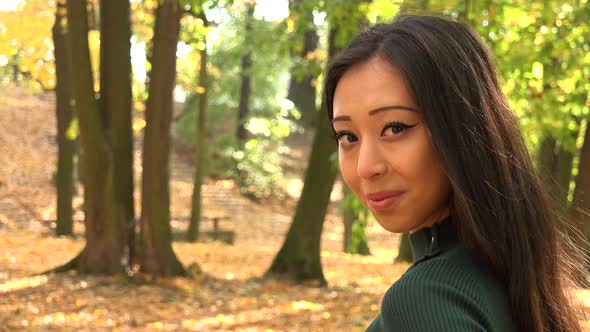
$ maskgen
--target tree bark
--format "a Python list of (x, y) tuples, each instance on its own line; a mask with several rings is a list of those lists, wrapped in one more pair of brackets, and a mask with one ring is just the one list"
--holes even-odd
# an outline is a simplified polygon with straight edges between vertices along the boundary
[[(543, 138), (538, 151), (538, 166), (541, 179), (555, 207), (560, 211), (566, 211), (568, 203), (567, 199), (569, 191), (569, 186), (571, 180), (574, 154), (564, 149), (560, 142), (548, 135)], [(577, 136), (577, 132), (571, 134)]]
[[(570, 209), (570, 219), (585, 238), (585, 241), (588, 237), (588, 232), (590, 228), (590, 129), (587, 122), (583, 145), (580, 155), (580, 159), (578, 168), (579, 172), (575, 180), (575, 187), (572, 205)], [(583, 247), (587, 248), (587, 244)]]
[(130, 5), (128, 1), (112, 0), (100, 0), (101, 57), (100, 64), (100, 110), (103, 120), (103, 128), (113, 150), (114, 162), (114, 192), (117, 209), (121, 214), (120, 218), (124, 221), (121, 225), (121, 231), (125, 240), (125, 246), (128, 250), (128, 259), (133, 259), (135, 231), (134, 209), (133, 154), (132, 120), (131, 113), (132, 104), (130, 42), (131, 35), (130, 18)]
[(68, 33), (72, 64), (72, 70), (73, 90), (76, 103), (75, 107), (79, 121), (81, 145), (85, 153), (85, 159), (83, 164), (85, 177), (84, 201), (86, 245), (77, 261), (77, 269), (82, 272), (111, 274), (125, 271), (122, 235), (120, 229), (122, 219), (114, 199), (114, 171), (113, 152), (103, 134), (100, 115), (94, 90), (88, 43), (88, 28), (87, 5), (86, 0), (67, 0)]
[(66, 8), (64, 3), (57, 1), (55, 21), (52, 31), (54, 46), (54, 50), (56, 77), (56, 85), (55, 89), (56, 97), (57, 134), (58, 152), (57, 174), (56, 178), (57, 200), (57, 210), (56, 235), (73, 235), (73, 211), (72, 200), (74, 191), (73, 168), (74, 140), (67, 138), (67, 131), (74, 117), (73, 116), (74, 111), (70, 102), (72, 98), (71, 85), (69, 66), (70, 61), (68, 56), (67, 39), (65, 23)]
[[(417, 10), (420, 11), (425, 11), (428, 9), (430, 0), (417, 0), (411, 1), (403, 0), (400, 6), (400, 13), (402, 13), (413, 12)], [(464, 7), (464, 11), (460, 13), (460, 19), (462, 19), (462, 16), (465, 15), (465, 9)]]
[(343, 247), (343, 251), (350, 254), (369, 255), (371, 254), (368, 246), (368, 242), (366, 234), (367, 216), (368, 218), (367, 211), (363, 211), (366, 213), (359, 213), (350, 202), (352, 198), (353, 194), (346, 184), (343, 184), (343, 198), (344, 196), (342, 214), (344, 226)]
[(241, 63), (241, 79), (240, 94), (238, 114), (238, 118), (237, 137), (238, 141), (242, 141), (246, 139), (247, 133), (245, 126), (245, 122), (250, 112), (251, 78), (252, 59), (251, 50), (252, 44), (248, 41), (251, 39), (253, 15), (255, 7), (255, 3), (254, 0), (248, 0), (246, 6), (245, 43), (246, 53), (242, 56)]
[[(572, 172), (574, 156), (574, 152), (565, 150), (561, 144), (558, 152), (557, 167), (557, 171), (555, 176), (559, 187), (558, 195), (559, 194), (558, 199), (560, 203), (560, 207), (565, 210), (568, 204), (568, 196), (570, 185), (572, 178)], [(575, 132), (576, 136), (577, 136), (578, 132)]]
[[(201, 189), (205, 172), (205, 164), (207, 153), (206, 144), (207, 134), (206, 123), (208, 84), (208, 80), (207, 65), (208, 61), (207, 50), (207, 37), (205, 33), (202, 38), (205, 46), (200, 52), (199, 87), (203, 89), (199, 93), (199, 102), (196, 126), (197, 140), (195, 148), (195, 169), (193, 193), (192, 198), (192, 209), (190, 222), (187, 234), (187, 241), (194, 242), (198, 240), (201, 218)], [(204, 23), (204, 27), (208, 28), (208, 22), (206, 17), (202, 11), (201, 18)]]
[(548, 134), (542, 138), (542, 140), (537, 153), (538, 167), (540, 176), (545, 186), (553, 186), (552, 181), (556, 166), (556, 155), (555, 151), (557, 144), (556, 138)]
[(13, 76), (12, 74), (13, 83), (17, 86), (18, 86), (19, 80), (19, 73), (18, 60), (18, 56), (19, 55), (15, 54), (12, 59), (13, 61), (12, 70), (13, 68)]
[[(539, 151), (539, 159), (540, 173), (546, 189), (559, 213), (566, 213), (568, 206), (568, 197), (569, 189), (572, 173), (574, 153), (563, 148), (563, 141), (551, 136), (551, 134), (546, 134), (541, 144)], [(559, 71), (559, 59), (553, 55), (554, 44), (550, 43), (546, 43), (542, 49), (542, 54), (545, 54), (543, 63), (545, 70), (545, 75), (557, 75)], [(545, 25), (550, 27), (555, 25), (556, 16), (552, 5), (545, 1), (543, 4), (543, 14), (541, 18)], [(546, 80), (543, 86), (543, 93), (548, 93), (555, 88)], [(565, 132), (570, 134), (575, 142), (579, 134), (579, 130), (570, 131)]]
[(102, 6), (102, 2), (100, 7), (99, 9), (98, 2), (103, 0), (87, 0), (88, 23), (88, 27), (90, 31), (91, 30), (97, 31), (101, 28), (100, 26), (100, 22), (99, 22), (102, 17), (102, 15), (98, 12), (103, 9)]
[[(317, 281), (322, 285), (327, 284), (322, 268), (320, 256), (320, 244), (323, 224), (329, 202), (331, 192), (336, 176), (337, 170), (332, 163), (331, 157), (336, 151), (336, 145), (329, 135), (331, 131), (330, 124), (327, 114), (326, 105), (322, 102), (322, 110), (317, 114), (319, 118), (317, 131), (314, 138), (308, 168), (305, 175), (302, 193), (297, 205), (294, 217), (284, 242), (266, 275), (286, 278), (299, 282), (310, 280)], [(331, 29), (329, 37), (329, 56), (333, 56), (336, 52), (335, 43), (336, 29)]]
[(146, 122), (143, 153), (142, 206), (140, 228), (140, 270), (154, 275), (167, 276), (184, 275), (186, 272), (171, 247), (170, 209), (169, 178), (170, 128), (173, 103), (173, 92), (175, 84), (176, 70), (176, 49), (179, 36), (181, 12), (179, 4), (173, 0), (164, 0), (159, 5), (156, 11), (156, 19), (153, 42), (152, 68), (150, 76), (149, 96), (146, 105)]
[[(80, 136), (78, 135), (74, 142), (75, 169), (75, 178), (77, 181), (77, 183), (84, 187), (84, 152), (80, 140)], [(75, 106), (75, 100), (76, 99), (72, 98), (73, 102)], [(76, 113), (74, 109), (74, 116)]]
[(537, 153), (538, 167), (538, 171), (547, 193), (548, 193), (552, 202), (555, 207), (559, 206), (557, 191), (559, 187), (555, 175), (557, 171), (557, 155), (556, 151), (558, 147), (556, 139), (548, 133), (542, 140)]
[(459, 16), (459, 20), (460, 20), (467, 24), (471, 26), (473, 26), (472, 18), (473, 8), (473, 0), (464, 0), (464, 6), (463, 10), (460, 14)]
[[(312, 73), (305, 73), (301, 75), (292, 71), (290, 81), (288, 95), (288, 99), (292, 101), (301, 114), (301, 118), (300, 122), (307, 128), (315, 127), (317, 118), (316, 95), (316, 88), (312, 83), (315, 77)], [(292, 56), (306, 59), (309, 53), (313, 52), (317, 49), (319, 38), (316, 32), (312, 13), (303, 13), (300, 7), (301, 2), (297, 1), (289, 1), (291, 16), (300, 17), (305, 20), (306, 26), (304, 33), (303, 43), (297, 41), (291, 49)]]
[(284, 242), (267, 273), (269, 275), (280, 275), (299, 282), (307, 280), (318, 280), (321, 285), (326, 285), (326, 280), (323, 274), (320, 258), (320, 243), (323, 224), (336, 174), (335, 167), (331, 164), (330, 157), (335, 151), (335, 146), (329, 135), (330, 127), (329, 120), (323, 111), (320, 115), (318, 129), (313, 144), (308, 169), (305, 176), (301, 197), (298, 202), (294, 217)]
[[(352, 236), (352, 228), (354, 220), (354, 213), (350, 206), (344, 205), (342, 208), (342, 217), (344, 229), (343, 238), (343, 252), (347, 253), (349, 248)], [(343, 189), (343, 205), (348, 200), (347, 196), (349, 190)], [(346, 188), (347, 184), (343, 184), (343, 188)]]
[[(568, 219), (570, 227), (566, 227), (566, 231), (569, 231), (569, 235), (576, 248), (570, 248), (572, 256), (576, 257), (578, 263), (580, 268), (574, 270), (573, 277), (577, 285), (588, 288), (589, 284), (587, 274), (590, 269), (589, 235), (590, 225), (590, 131), (588, 127), (588, 122), (586, 122), (586, 128), (583, 145), (580, 152), (578, 169), (579, 171), (575, 179), (575, 186), (572, 203), (569, 208)], [(569, 230), (573, 227), (573, 231)]]

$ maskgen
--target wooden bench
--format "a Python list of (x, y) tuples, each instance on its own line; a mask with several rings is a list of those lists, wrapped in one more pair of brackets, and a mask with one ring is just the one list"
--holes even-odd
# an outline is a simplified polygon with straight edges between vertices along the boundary
[(235, 231), (231, 230), (221, 230), (218, 224), (222, 221), (232, 221), (228, 216), (216, 216), (212, 217), (206, 216), (201, 217), (201, 222), (213, 222), (213, 231), (200, 231), (201, 235), (211, 238), (216, 241), (218, 240), (233, 245), (235, 241)]

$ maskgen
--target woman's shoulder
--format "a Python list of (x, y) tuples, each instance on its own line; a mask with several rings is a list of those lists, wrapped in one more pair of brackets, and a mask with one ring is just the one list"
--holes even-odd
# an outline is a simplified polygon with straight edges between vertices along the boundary
[(441, 254), (423, 260), (413, 265), (387, 292), (382, 303), (381, 313), (384, 326), (395, 326), (397, 330), (426, 331), (509, 331), (513, 329), (509, 303), (506, 289), (485, 266), (481, 264), (460, 245)]

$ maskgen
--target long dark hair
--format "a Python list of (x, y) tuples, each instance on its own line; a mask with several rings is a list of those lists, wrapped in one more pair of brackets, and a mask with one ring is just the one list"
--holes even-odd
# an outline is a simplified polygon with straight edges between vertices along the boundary
[(490, 50), (474, 31), (464, 24), (447, 18), (431, 16), (398, 15), (393, 22), (374, 26), (361, 33), (335, 59), (328, 67), (325, 83), (325, 96), (330, 120), (333, 116), (333, 98), (338, 81), (351, 66), (364, 62), (377, 55), (386, 59), (403, 73), (413, 93), (431, 135), (432, 143), (452, 185), (452, 215), (460, 237), (468, 249), (490, 266), (507, 288), (511, 305), (512, 316), (519, 331), (580, 331), (577, 313), (569, 295), (570, 285), (563, 259), (565, 253), (557, 227), (557, 221), (548, 199), (536, 174), (516, 117), (510, 108), (500, 86), (496, 69)]

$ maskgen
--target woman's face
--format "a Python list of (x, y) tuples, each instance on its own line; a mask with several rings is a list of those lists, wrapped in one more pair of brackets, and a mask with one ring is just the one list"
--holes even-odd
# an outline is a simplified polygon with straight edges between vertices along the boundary
[(365, 62), (354, 66), (345, 72), (336, 87), (333, 105), (333, 126), (338, 139), (340, 169), (347, 184), (385, 229), (391, 232), (412, 232), (436, 223), (449, 214), (448, 204), (451, 191), (450, 183), (440, 164), (430, 140), (426, 125), (415, 100), (400, 71), (380, 56), (376, 56)]

